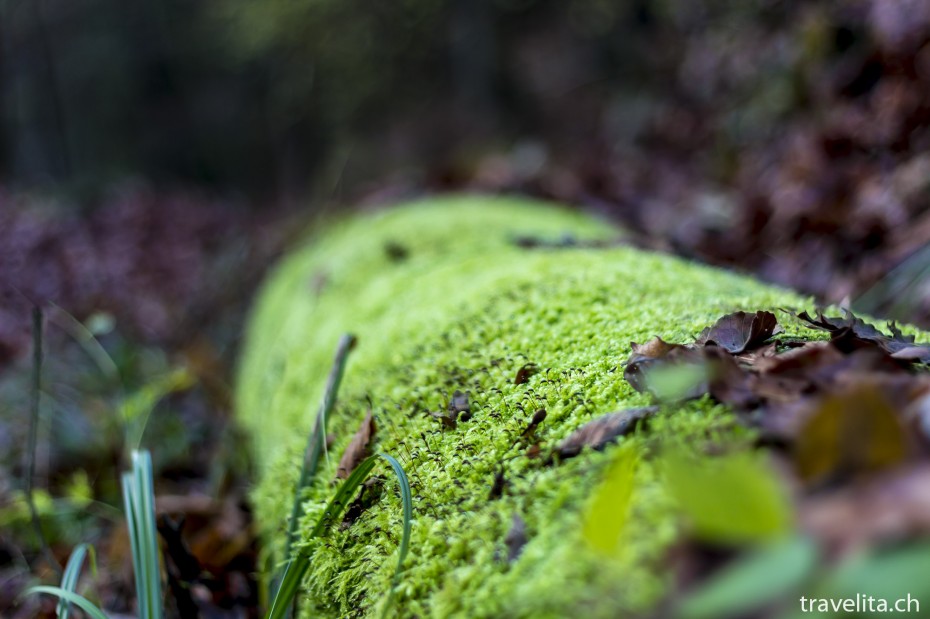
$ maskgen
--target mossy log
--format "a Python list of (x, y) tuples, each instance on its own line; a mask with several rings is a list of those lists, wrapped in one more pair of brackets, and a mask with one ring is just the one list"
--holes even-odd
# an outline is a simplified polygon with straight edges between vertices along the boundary
[[(604, 414), (652, 403), (622, 378), (631, 344), (657, 336), (672, 342), (692, 341), (701, 330), (727, 312), (809, 305), (804, 298), (744, 276), (629, 247), (615, 227), (573, 211), (517, 199), (458, 197), (429, 200), (351, 218), (325, 229), (283, 261), (261, 293), (248, 330), (238, 384), (238, 416), (252, 437), (259, 478), (254, 497), (257, 521), (267, 544), (267, 567), (279, 565), (301, 459), (341, 333), (358, 336), (328, 428), (332, 440), (323, 473), (305, 496), (303, 536), (332, 492), (338, 461), (369, 409), (377, 422), (376, 447), (402, 460), (413, 487), (415, 515), (411, 550), (397, 591), (395, 615), (406, 617), (614, 617), (654, 607), (670, 584), (661, 562), (680, 533), (672, 502), (648, 457), (639, 463), (621, 550), (607, 555), (592, 551), (583, 536), (585, 513), (618, 445), (547, 464), (547, 454), (576, 428)], [(307, 616), (372, 616), (379, 612), (396, 562), (402, 518), (395, 480), (384, 470), (381, 496), (348, 525), (338, 527), (317, 547), (300, 602)], [(648, 430), (621, 439), (622, 445), (664, 438), (684, 441), (714, 433), (722, 440), (737, 440), (740, 431), (725, 409), (704, 398), (658, 413)], [(430, 412), (445, 411), (455, 390), (468, 394), (472, 418), (448, 428)], [(538, 408), (547, 414), (530, 437), (525, 432)], [(514, 541), (515, 515), (524, 525), (525, 546)], [(524, 365), (535, 364), (535, 371), (515, 380)]]

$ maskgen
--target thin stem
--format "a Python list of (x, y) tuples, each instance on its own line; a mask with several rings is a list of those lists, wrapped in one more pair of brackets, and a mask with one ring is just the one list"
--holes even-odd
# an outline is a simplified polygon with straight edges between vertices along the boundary
[(33, 493), (33, 486), (35, 471), (40, 404), (41, 382), (41, 374), (43, 359), (42, 351), (43, 329), (43, 313), (40, 307), (34, 306), (32, 314), (33, 358), (33, 367), (30, 406), (30, 420), (28, 434), (26, 477), (25, 482), (25, 494), (33, 526), (46, 560), (60, 577), (62, 573), (62, 569), (51, 550), (43, 531), (40, 518), (35, 503)]

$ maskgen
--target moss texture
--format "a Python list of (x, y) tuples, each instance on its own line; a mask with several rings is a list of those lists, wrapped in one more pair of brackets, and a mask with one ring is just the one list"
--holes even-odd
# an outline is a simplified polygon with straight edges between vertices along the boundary
[[(460, 197), (429, 200), (343, 221), (290, 255), (272, 276), (259, 299), (247, 337), (238, 388), (238, 415), (252, 435), (261, 479), (254, 494), (257, 519), (270, 549), (269, 565), (279, 561), (300, 460), (340, 333), (353, 332), (358, 338), (328, 430), (335, 438), (322, 480), (306, 495), (304, 535), (330, 493), (338, 459), (370, 406), (378, 422), (377, 448), (401, 459), (413, 486), (415, 513), (412, 546), (397, 598), (397, 614), (404, 617), (615, 617), (655, 605), (667, 583), (659, 562), (677, 535), (676, 513), (647, 456), (636, 469), (630, 516), (621, 546), (606, 555), (589, 550), (580, 533), (590, 498), (618, 446), (549, 466), (526, 455), (527, 441), (520, 436), (536, 408), (545, 408), (549, 415), (536, 432), (544, 453), (581, 425), (602, 414), (650, 403), (623, 380), (621, 364), (630, 353), (629, 343), (660, 335), (668, 341), (690, 341), (700, 330), (726, 312), (805, 305), (804, 299), (745, 277), (626, 247), (525, 249), (511, 242), (517, 234), (556, 239), (567, 233), (584, 240), (618, 238), (619, 230), (574, 212), (516, 199)], [(301, 602), (308, 616), (368, 616), (378, 612), (392, 575), (401, 525), (396, 483), (384, 469), (384, 493), (356, 522), (331, 534), (318, 548)], [(648, 431), (623, 439), (627, 445), (647, 451), (651, 442), (745, 441), (725, 410), (702, 401), (661, 413)], [(428, 412), (444, 410), (454, 390), (469, 391), (474, 417), (445, 432)], [(517, 560), (509, 562), (505, 540), (515, 513), (525, 520), (528, 541)], [(516, 370), (531, 361), (541, 370), (524, 384), (514, 385)], [(508, 482), (501, 499), (488, 500), (495, 476), (501, 469)]]

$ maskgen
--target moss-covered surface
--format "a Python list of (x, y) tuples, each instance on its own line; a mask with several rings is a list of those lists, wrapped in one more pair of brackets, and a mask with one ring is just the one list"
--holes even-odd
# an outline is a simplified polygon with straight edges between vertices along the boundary
[[(649, 403), (623, 380), (621, 365), (630, 352), (629, 343), (660, 335), (668, 341), (690, 341), (704, 327), (726, 312), (803, 305), (803, 298), (741, 276), (626, 247), (599, 248), (525, 249), (511, 243), (515, 234), (555, 238), (569, 232), (579, 239), (617, 238), (617, 230), (573, 212), (518, 200), (463, 197), (432, 200), (356, 218), (332, 227), (284, 261), (261, 295), (247, 338), (238, 389), (238, 415), (253, 437), (261, 477), (254, 495), (257, 519), (274, 561), (279, 559), (301, 456), (341, 332), (358, 335), (329, 429), (335, 440), (322, 481), (306, 497), (307, 526), (330, 494), (337, 460), (371, 404), (379, 426), (377, 447), (402, 459), (412, 484), (416, 510), (411, 549), (397, 599), (401, 617), (614, 617), (655, 604), (668, 582), (660, 561), (678, 532), (673, 507), (647, 456), (637, 468), (629, 523), (621, 546), (608, 556), (591, 552), (582, 539), (581, 524), (592, 494), (617, 446), (550, 466), (528, 456), (521, 434), (537, 407), (549, 412), (536, 434), (544, 453), (579, 426), (601, 414)], [(351, 526), (338, 529), (317, 548), (302, 605), (315, 616), (366, 616), (377, 611), (392, 575), (401, 524), (395, 481), (384, 471), (386, 493)], [(623, 440), (634, 447), (666, 440), (686, 444), (746, 440), (724, 409), (702, 401), (662, 413), (648, 431)], [(474, 418), (445, 433), (429, 412), (443, 410), (456, 389), (470, 392)], [(515, 513), (525, 520), (529, 540), (518, 559), (508, 564), (505, 539)], [(509, 483), (500, 499), (488, 500), (495, 475), (502, 468)], [(531, 361), (541, 369), (523, 385), (513, 384), (518, 368)]]

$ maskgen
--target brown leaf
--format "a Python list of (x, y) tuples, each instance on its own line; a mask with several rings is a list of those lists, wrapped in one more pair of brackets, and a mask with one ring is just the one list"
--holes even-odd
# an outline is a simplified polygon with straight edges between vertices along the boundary
[(914, 336), (904, 335), (894, 322), (888, 323), (888, 327), (891, 332), (889, 336), (846, 310), (846, 317), (826, 317), (818, 310), (816, 320), (806, 312), (799, 314), (799, 318), (815, 328), (828, 331), (837, 347), (844, 351), (849, 351), (866, 347), (878, 347), (893, 358), (902, 361), (930, 364), (930, 345), (916, 343)]
[[(690, 363), (702, 363), (704, 358), (702, 351), (690, 347), (666, 342), (658, 336), (641, 345), (631, 341), (632, 354), (625, 364), (624, 377), (636, 391), (653, 393), (649, 387), (647, 376), (650, 370), (666, 365)], [(694, 397), (701, 395), (706, 389), (701, 390), (703, 386), (698, 386), (695, 390)]]
[(377, 428), (370, 409), (369, 409), (364, 420), (343, 454), (340, 460), (337, 470), (337, 478), (342, 479), (347, 479), (357, 465), (369, 455), (370, 445), (375, 436)]
[(532, 375), (537, 372), (537, 364), (533, 363), (526, 363), (517, 372), (514, 381), (514, 385), (520, 385), (526, 383)]
[(795, 448), (796, 469), (803, 480), (813, 484), (834, 480), (848, 475), (885, 469), (903, 462), (909, 454), (908, 435), (892, 403), (874, 384), (844, 389), (842, 393), (829, 395), (815, 402), (813, 412), (800, 429)]
[(615, 439), (632, 431), (642, 422), (646, 420), (658, 411), (658, 406), (630, 409), (604, 415), (580, 427), (560, 443), (557, 449), (558, 455), (564, 460), (578, 455), (587, 446), (599, 451)]
[(448, 429), (453, 430), (457, 428), (457, 413), (451, 413), (431, 412), (430, 416), (441, 421), (443, 429)]
[(773, 313), (766, 311), (758, 311), (753, 314), (740, 311), (723, 316), (713, 326), (704, 330), (697, 339), (696, 344), (701, 345), (716, 345), (726, 350), (732, 354), (738, 354), (760, 346), (775, 333), (778, 328), (777, 319)]
[(541, 408), (536, 411), (527, 427), (521, 435), (525, 438), (530, 438), (534, 436), (537, 428), (546, 418), (547, 414), (545, 409)]

